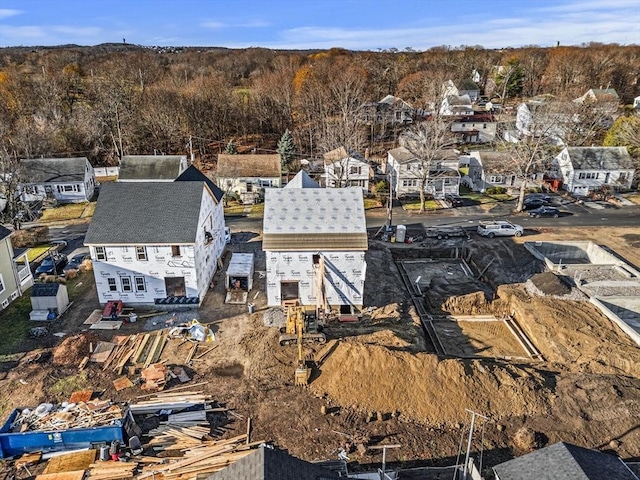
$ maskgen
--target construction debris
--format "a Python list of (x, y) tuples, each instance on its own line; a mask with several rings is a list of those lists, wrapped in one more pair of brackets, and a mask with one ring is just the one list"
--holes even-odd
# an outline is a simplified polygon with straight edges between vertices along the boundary
[(75, 428), (83, 428), (110, 425), (115, 421), (121, 421), (124, 415), (123, 409), (118, 405), (113, 404), (110, 400), (94, 400), (94, 401), (74, 403), (64, 403), (57, 405), (46, 403), (41, 404), (33, 410), (26, 408), (22, 410), (11, 425), (11, 432), (44, 431), (57, 431)]

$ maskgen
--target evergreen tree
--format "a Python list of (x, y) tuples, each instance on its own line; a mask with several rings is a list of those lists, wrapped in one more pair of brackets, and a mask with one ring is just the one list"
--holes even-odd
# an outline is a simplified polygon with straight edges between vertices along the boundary
[(288, 171), (292, 161), (295, 156), (295, 147), (292, 136), (288, 129), (287, 129), (282, 136), (277, 145), (277, 152), (280, 156), (281, 163), (281, 167), (283, 171)]
[(237, 154), (237, 149), (233, 141), (234, 140), (230, 140), (226, 146), (225, 149), (225, 153), (228, 154)]

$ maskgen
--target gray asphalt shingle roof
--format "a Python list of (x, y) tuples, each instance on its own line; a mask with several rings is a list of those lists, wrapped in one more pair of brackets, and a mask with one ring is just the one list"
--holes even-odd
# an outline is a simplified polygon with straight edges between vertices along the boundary
[(19, 161), (22, 169), (22, 176), (25, 182), (34, 183), (54, 183), (83, 182), (85, 177), (85, 169), (87, 161), (86, 157), (79, 157), (75, 158), (60, 158), (38, 159), (23, 159)]
[(294, 457), (280, 450), (261, 447), (251, 454), (246, 456), (220, 471), (213, 474), (206, 480), (333, 480), (339, 478), (337, 474), (321, 467)]
[(151, 180), (174, 180), (180, 173), (180, 166), (182, 162), (186, 161), (186, 157), (177, 155), (132, 155), (130, 156), (123, 156), (120, 162), (119, 176), (119, 180), (134, 180), (138, 181)]
[(0, 225), (0, 241), (5, 239), (5, 238), (10, 236), (12, 232), (8, 229)]
[(568, 147), (567, 152), (575, 170), (604, 170), (633, 169), (633, 162), (625, 147)]
[(638, 480), (620, 459), (612, 455), (607, 454), (566, 443), (560, 442), (501, 464), (494, 467), (494, 471), (500, 480), (612, 480)]
[(110, 183), (102, 185), (96, 208), (85, 239), (85, 245), (107, 245), (111, 244), (130, 245), (186, 244), (195, 242), (202, 198), (205, 182), (185, 181), (183, 182), (156, 182)]
[(205, 182), (214, 195), (217, 201), (221, 201), (225, 193), (208, 177), (202, 172), (198, 169), (195, 166), (191, 165), (174, 180), (177, 181), (196, 181)]

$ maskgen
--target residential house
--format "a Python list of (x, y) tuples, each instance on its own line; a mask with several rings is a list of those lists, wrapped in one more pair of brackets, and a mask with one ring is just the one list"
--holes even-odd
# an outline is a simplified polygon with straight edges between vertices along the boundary
[[(414, 154), (404, 147), (399, 147), (388, 152), (387, 163), (387, 173), (390, 177), (392, 191), (396, 198), (419, 195), (423, 184), (423, 162)], [(432, 195), (436, 198), (441, 198), (448, 194), (459, 194), (460, 176), (458, 169), (458, 158), (459, 152), (455, 150), (439, 150), (435, 156), (435, 160), (431, 162), (424, 189), (426, 194)]]
[(281, 188), (281, 166), (279, 154), (245, 154), (241, 155), (229, 154), (219, 154), (217, 162), (216, 183), (227, 195), (237, 194), (244, 204), (252, 204), (262, 199), (265, 188)]
[(178, 155), (132, 155), (128, 156), (123, 156), (120, 161), (118, 182), (147, 182), (151, 181), (160, 182), (173, 182), (188, 166), (187, 157)]
[[(564, 146), (564, 140), (565, 132), (562, 127), (561, 122), (554, 125), (547, 121), (545, 117), (545, 107), (547, 107), (556, 100), (552, 95), (544, 94), (532, 98), (518, 105), (516, 112), (515, 130), (505, 131), (505, 140), (516, 143), (527, 137), (546, 137), (547, 141), (551, 144), (559, 146)], [(554, 112), (552, 116), (560, 118), (559, 113)], [(569, 113), (561, 120), (568, 121)]]
[(94, 195), (96, 184), (93, 167), (85, 157), (73, 158), (25, 159), (20, 160), (20, 181), (18, 185), (18, 193), (21, 201), (27, 202), (40, 201), (47, 199), (54, 200), (60, 203), (77, 203), (89, 201)]
[(601, 89), (590, 89), (584, 94), (582, 96), (575, 99), (574, 102), (581, 104), (584, 103), (612, 103), (617, 106), (620, 102), (620, 98), (615, 89), (609, 88), (604, 89), (600, 88)]
[(287, 189), (296, 188), (321, 188), (319, 184), (314, 180), (311, 177), (305, 170), (300, 170), (283, 188)]
[(520, 137), (532, 135), (531, 126), (533, 123), (535, 111), (542, 105), (548, 104), (556, 98), (551, 95), (544, 94), (546, 95), (539, 95), (519, 104), (516, 110), (516, 120), (515, 125)]
[(640, 96), (638, 96), (634, 98), (633, 103), (633, 108), (636, 110), (640, 110)]
[(6, 228), (0, 225), (0, 310), (6, 308), (10, 302), (16, 299), (27, 289), (33, 284), (33, 279), (28, 260), (26, 249), (22, 249), (19, 251), (14, 251), (11, 239), (12, 232)]
[[(460, 171), (463, 175), (461, 182), (474, 191), (485, 192), (488, 188), (495, 187), (501, 187), (511, 190), (518, 190), (522, 184), (522, 179), (517, 173), (516, 165), (509, 153), (505, 152), (487, 151), (473, 151), (466, 155), (460, 156), (459, 167)], [(532, 176), (527, 183), (533, 186), (539, 185), (535, 181), (536, 177)]]
[(323, 467), (294, 457), (283, 451), (269, 446), (261, 446), (259, 448), (208, 477), (208, 480), (307, 480), (337, 480), (341, 478), (339, 474)]
[(366, 267), (365, 254), (368, 244), (362, 188), (314, 188), (269, 189), (265, 191), (265, 202), (262, 246), (266, 256), (266, 293), (269, 306), (280, 306), (284, 301), (297, 300), (304, 306), (318, 307), (323, 310), (330, 309), (341, 315), (356, 315), (362, 310)]
[(492, 142), (496, 139), (497, 124), (492, 115), (483, 114), (460, 118), (453, 121), (451, 125), (451, 131), (456, 134), (459, 135), (462, 143), (487, 143)]
[(369, 181), (373, 176), (373, 171), (368, 163), (348, 153), (343, 146), (323, 154), (325, 173), (325, 186), (329, 188), (360, 187), (366, 193), (369, 188)]
[(392, 95), (387, 95), (378, 102), (367, 102), (361, 106), (361, 116), (365, 123), (370, 124), (405, 124), (412, 123), (415, 112), (412, 106), (400, 98)]
[(440, 109), (440, 115), (447, 116), (469, 116), (474, 114), (472, 102), (468, 94), (463, 95), (448, 95), (444, 97)]
[(442, 87), (443, 97), (452, 96), (462, 96), (466, 95), (469, 96), (471, 102), (475, 102), (479, 99), (480, 93), (480, 88), (474, 80), (465, 78), (457, 81), (449, 80), (445, 82)]
[(111, 183), (103, 185), (93, 218), (85, 238), (85, 243), (90, 250), (99, 302), (105, 304), (111, 300), (119, 300), (128, 305), (148, 306), (157, 305), (167, 308), (198, 305), (202, 303), (217, 267), (217, 263), (225, 246), (222, 192), (209, 181), (192, 180), (188, 169), (182, 178), (174, 182)]
[(626, 147), (566, 147), (552, 160), (552, 168), (553, 176), (562, 180), (562, 188), (577, 196), (586, 196), (589, 192), (600, 188), (605, 184), (617, 189), (627, 189), (631, 187), (635, 171), (634, 165)]
[(560, 442), (497, 465), (493, 469), (496, 480), (549, 480), (568, 479), (595, 480), (613, 479), (620, 480), (638, 480), (638, 478), (621, 459), (613, 455), (604, 453), (563, 442)]

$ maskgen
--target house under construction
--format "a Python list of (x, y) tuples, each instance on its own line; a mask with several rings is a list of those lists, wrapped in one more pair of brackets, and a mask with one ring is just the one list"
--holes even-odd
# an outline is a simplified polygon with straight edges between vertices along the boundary
[[(290, 182), (285, 189), (266, 189), (265, 194), (263, 237), (263, 249), (266, 255), (266, 273), (268, 306), (281, 306), (284, 302), (297, 300), (302, 306), (317, 307), (318, 313), (331, 312), (343, 316), (356, 315), (362, 310), (364, 285), (366, 270), (365, 253), (368, 247), (362, 188), (320, 189), (310, 178)], [(298, 175), (307, 175), (303, 170)]]

